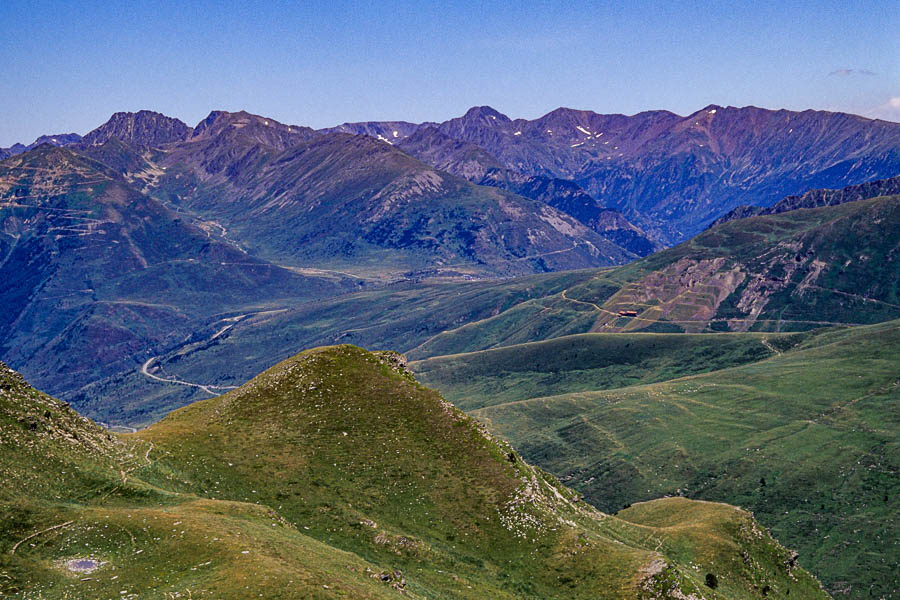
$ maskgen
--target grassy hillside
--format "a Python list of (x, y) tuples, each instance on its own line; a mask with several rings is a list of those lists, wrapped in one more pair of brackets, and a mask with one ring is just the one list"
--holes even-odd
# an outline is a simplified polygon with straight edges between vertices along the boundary
[[(657, 383), (528, 399), (489, 406), (472, 413), (519, 447), (524, 457), (556, 474), (603, 510), (613, 511), (634, 502), (667, 494), (727, 502), (748, 508), (779, 537), (800, 551), (800, 562), (816, 573), (833, 593), (855, 597), (891, 597), (900, 587), (898, 553), (900, 530), (896, 522), (900, 489), (900, 368), (900, 320), (884, 324), (810, 334), (793, 347), (769, 341), (778, 354), (757, 362)], [(494, 404), (489, 390), (496, 380), (477, 375), (484, 360), (499, 364), (493, 353), (471, 354), (472, 366), (453, 364), (453, 357), (420, 364), (444, 364), (448, 397), (464, 396), (469, 404)], [(521, 391), (548, 389), (552, 377), (559, 377), (562, 387), (581, 385), (577, 371), (550, 371), (543, 373), (502, 374), (496, 379), (520, 377), (531, 381)], [(442, 372), (434, 369), (433, 384)], [(612, 364), (613, 373), (623, 368)], [(528, 350), (539, 354), (540, 346)]]
[(411, 363), (411, 367), (421, 381), (442, 391), (448, 399), (466, 411), (519, 400), (566, 393), (618, 388), (630, 385), (652, 383), (762, 360), (803, 340), (805, 334), (582, 334), (470, 353), (436, 357)]
[[(550, 295), (593, 276), (594, 271), (578, 271), (499, 281), (461, 282), (435, 282), (397, 285), (326, 300), (284, 306), (285, 310), (250, 310), (217, 315), (186, 341), (182, 340), (160, 353), (154, 363), (158, 377), (176, 376), (181, 381), (222, 386), (239, 386), (261, 371), (307, 348), (338, 343), (350, 343), (372, 348), (396, 348), (405, 351), (442, 332), (473, 320), (488, 318), (532, 298)], [(135, 368), (98, 381), (67, 398), (86, 414), (107, 422), (139, 426), (160, 420), (168, 411), (211, 396), (201, 388), (150, 379)], [(242, 315), (238, 320), (224, 321)]]
[(0, 476), (5, 483), (0, 489), (0, 595), (4, 598), (162, 598), (244, 598), (262, 595), (268, 598), (395, 597), (395, 592), (365, 571), (379, 572), (376, 566), (307, 537), (263, 507), (250, 503), (214, 501), (149, 485), (136, 477), (134, 472), (152, 462), (152, 446), (119, 438), (74, 412), (69, 406), (32, 389), (19, 375), (0, 363)]
[[(581, 332), (625, 332), (800, 331), (838, 324), (866, 324), (900, 318), (900, 266), (895, 249), (900, 222), (900, 197), (892, 196), (828, 207), (799, 210), (732, 221), (713, 228), (676, 247), (610, 271), (598, 272), (596, 276), (549, 296), (518, 305), (491, 318), (461, 326), (429, 339), (409, 356), (419, 358), (474, 351)], [(622, 311), (636, 311), (635, 317), (621, 317)]]
[(16, 490), (0, 495), (0, 593), (7, 598), (339, 598), (384, 598), (402, 595), (414, 598), (672, 598), (757, 598), (761, 593), (796, 598), (826, 598), (818, 585), (746, 512), (725, 505), (670, 499), (637, 506), (618, 517), (601, 514), (551, 477), (521, 461), (513, 451), (432, 391), (417, 384), (394, 353), (375, 355), (348, 345), (306, 352), (280, 364), (234, 392), (186, 407), (138, 435), (113, 436), (32, 388), (4, 367), (0, 377), (0, 469)]

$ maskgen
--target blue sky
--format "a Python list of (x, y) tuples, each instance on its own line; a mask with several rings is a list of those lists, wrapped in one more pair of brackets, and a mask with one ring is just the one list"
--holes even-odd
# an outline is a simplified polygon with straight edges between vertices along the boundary
[(513, 117), (535, 118), (559, 106), (629, 114), (650, 109), (667, 109), (685, 115), (709, 104), (846, 111), (900, 122), (900, 0), (795, 2), (473, 2), (283, 2), (246, 0), (242, 2), (80, 2), (0, 0), (0, 146), (31, 141), (41, 133), (87, 132), (119, 110), (153, 109), (195, 124), (213, 109), (252, 111), (284, 122), (320, 127), (358, 120), (443, 120), (463, 113), (469, 106), (487, 104)]

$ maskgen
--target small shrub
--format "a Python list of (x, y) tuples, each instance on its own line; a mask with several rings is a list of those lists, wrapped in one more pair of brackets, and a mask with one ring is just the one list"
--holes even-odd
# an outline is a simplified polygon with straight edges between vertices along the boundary
[(718, 581), (716, 576), (711, 573), (707, 573), (705, 579), (705, 585), (712, 589), (716, 589), (718, 585)]

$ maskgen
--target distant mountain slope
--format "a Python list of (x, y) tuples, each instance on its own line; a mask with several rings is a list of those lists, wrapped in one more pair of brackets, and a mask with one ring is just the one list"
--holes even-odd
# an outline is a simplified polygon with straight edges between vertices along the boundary
[(459, 141), (474, 144), (517, 172), (574, 180), (606, 207), (618, 210), (644, 230), (658, 235), (669, 243), (677, 243), (702, 230), (717, 217), (742, 204), (764, 205), (780, 197), (822, 187), (841, 187), (896, 175), (900, 170), (900, 124), (863, 118), (853, 115), (810, 110), (796, 111), (710, 106), (685, 117), (659, 110), (624, 116), (561, 108), (535, 120), (511, 119), (489, 107), (473, 107), (464, 116), (436, 125), (437, 130)]
[[(521, 449), (523, 456), (557, 475), (603, 509), (614, 510), (632, 501), (668, 494), (733, 503), (751, 509), (761, 522), (799, 551), (799, 562), (817, 574), (836, 598), (890, 597), (900, 586), (900, 557), (894, 550), (900, 541), (896, 517), (900, 508), (900, 397), (898, 357), (900, 353), (900, 320), (861, 328), (767, 338), (770, 358), (740, 366), (648, 385), (615, 386), (541, 397), (520, 396), (520, 400), (495, 405), (493, 393), (471, 395), (480, 386), (491, 386), (484, 376), (486, 362), (500, 366), (515, 349), (434, 360), (453, 370), (433, 371), (429, 382), (452, 397), (463, 389), (469, 406), (489, 405), (472, 413)], [(553, 366), (553, 351), (564, 343), (570, 346), (562, 370), (536, 368), (531, 379), (546, 382), (544, 392), (556, 381), (570, 387), (580, 368), (596, 361), (597, 346), (606, 344), (610, 363), (605, 371), (622, 372), (633, 359), (631, 353), (616, 351), (629, 344), (644, 355), (656, 345), (672, 345), (680, 355), (703, 361), (704, 345), (725, 343), (718, 335), (694, 336), (667, 334), (632, 336), (612, 334), (534, 344), (528, 351)]]
[(99, 377), (139, 366), (153, 349), (185, 340), (215, 314), (253, 305), (259, 310), (289, 298), (293, 301), (333, 295), (359, 286), (336, 277), (303, 276), (254, 258), (196, 226), (187, 223), (157, 201), (134, 190), (118, 173), (95, 161), (65, 149), (44, 145), (0, 163), (0, 281), (0, 357), (24, 370), (34, 381), (57, 394), (68, 395)]
[(338, 126), (319, 130), (324, 133), (347, 133), (355, 135), (366, 135), (394, 144), (398, 144), (405, 138), (409, 137), (421, 128), (437, 124), (435, 123), (428, 123), (416, 124), (404, 121), (389, 121), (377, 122), (368, 122), (346, 123)]
[(423, 164), (390, 145), (365, 136), (342, 134), (317, 134), (308, 129), (285, 127), (260, 116), (218, 113), (210, 116), (216, 127), (198, 126), (190, 140), (167, 149), (156, 158), (168, 173), (157, 181), (156, 193), (173, 199), (188, 209), (220, 221), (243, 244), (267, 257), (313, 266), (348, 269), (366, 268), (397, 271), (438, 269), (450, 273), (506, 275), (623, 263), (634, 256), (598, 235), (574, 219), (546, 205), (502, 191), (481, 187)]
[(644, 256), (663, 247), (657, 242), (650, 239), (639, 229), (630, 223), (617, 211), (605, 208), (572, 181), (540, 175), (529, 176), (507, 168), (498, 160), (474, 144), (460, 141), (440, 132), (433, 127), (423, 127), (408, 137), (397, 142), (400, 148), (426, 163), (445, 171), (458, 175), (478, 184), (501, 188), (526, 197), (541, 201), (573, 217), (610, 241), (639, 256)]
[(495, 169), (504, 169), (505, 165), (482, 148), (472, 143), (459, 140), (446, 135), (434, 127), (420, 127), (411, 134), (395, 142), (401, 149), (429, 165), (477, 183), (483, 180), (488, 171)]
[(878, 180), (834, 190), (830, 189), (811, 190), (799, 196), (789, 196), (779, 201), (771, 207), (741, 206), (734, 209), (714, 222), (713, 226), (737, 219), (763, 215), (777, 214), (801, 208), (815, 208), (825, 206), (830, 206), (882, 196), (900, 195), (900, 176), (887, 179)]
[(73, 133), (66, 134), (46, 135), (39, 136), (33, 143), (26, 145), (18, 143), (9, 148), (0, 148), (0, 160), (12, 156), (23, 153), (46, 143), (51, 145), (64, 147), (78, 144), (83, 139), (80, 135)]

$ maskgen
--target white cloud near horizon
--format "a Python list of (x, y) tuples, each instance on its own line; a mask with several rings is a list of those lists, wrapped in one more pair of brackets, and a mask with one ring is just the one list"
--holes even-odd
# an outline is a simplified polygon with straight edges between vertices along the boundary
[(889, 98), (886, 103), (884, 103), (867, 112), (867, 116), (874, 118), (896, 122), (900, 122), (900, 95)]
[(877, 74), (871, 70), (865, 69), (853, 69), (845, 68), (835, 70), (829, 73), (829, 76), (833, 76), (846, 77), (854, 75), (874, 76)]

